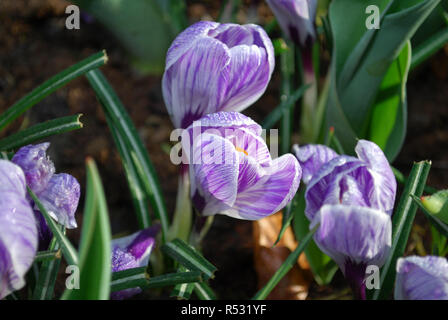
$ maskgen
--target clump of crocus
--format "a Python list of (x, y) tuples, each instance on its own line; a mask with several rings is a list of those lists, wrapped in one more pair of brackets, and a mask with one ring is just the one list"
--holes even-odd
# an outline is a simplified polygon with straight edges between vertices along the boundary
[(421, 201), (426, 210), (430, 213), (444, 222), (448, 224), (448, 190), (441, 190), (429, 196), (425, 196), (421, 197)]
[(201, 21), (191, 26), (181, 33), (173, 42), (167, 54), (165, 71), (162, 83), (163, 95), (168, 112), (176, 128), (186, 128), (194, 121), (207, 114), (223, 111), (240, 111), (251, 105), (264, 93), (272, 74), (275, 64), (274, 52), (272, 42), (262, 28), (256, 25), (221, 24), (207, 21)]
[[(43, 144), (30, 145), (20, 148), (12, 159), (14, 163), (21, 167), (25, 175), (27, 185), (36, 195), (39, 199), (52, 218), (62, 225), (68, 228), (76, 228), (77, 224), (75, 218), (75, 213), (78, 205), (80, 194), (80, 186), (76, 178), (68, 174), (63, 173), (59, 174), (55, 174), (55, 168), (53, 163), (47, 155), (46, 152), (50, 144), (48, 143), (41, 143)], [(41, 249), (45, 250), (48, 245), (52, 235), (43, 217), (35, 205), (35, 212), (38, 225)]]
[(418, 257), (417, 255), (398, 259), (396, 268), (397, 274), (396, 279), (394, 296), (396, 300), (448, 300), (448, 262), (446, 258), (434, 256)]
[(305, 214), (311, 222), (310, 228), (317, 228), (314, 240), (321, 250), (330, 256), (339, 266), (352, 288), (356, 298), (365, 299), (365, 285), (364, 281), (367, 265), (383, 266), (391, 245), (391, 221), (390, 217), (394, 205), (396, 190), (396, 181), (389, 164), (384, 154), (376, 144), (365, 140), (360, 140), (355, 148), (358, 158), (344, 155), (338, 156), (323, 146), (311, 145), (296, 149), (296, 153), (301, 163), (306, 169), (309, 178), (305, 195), (306, 203)]
[[(143, 267), (148, 265), (150, 255), (155, 243), (156, 236), (160, 229), (160, 225), (156, 225), (135, 233), (129, 236), (112, 240), (112, 272), (116, 272), (134, 268)], [(129, 298), (141, 292), (141, 288), (133, 288), (111, 293), (111, 298), (118, 300)]]
[(205, 116), (191, 125), (187, 130), (191, 139), (182, 139), (183, 149), (190, 162), (191, 192), (193, 202), (197, 209), (205, 216), (222, 214), (241, 219), (254, 220), (262, 218), (279, 211), (291, 201), (298, 188), (302, 172), (297, 159), (291, 154), (287, 154), (275, 159), (272, 158), (265, 142), (261, 137), (262, 129), (258, 124), (248, 117), (236, 112), (221, 112)]
[(4, 298), (12, 292), (21, 289), (25, 283), (24, 276), (32, 264), (37, 250), (38, 238), (36, 224), (32, 208), (26, 197), (26, 191), (25, 176), (21, 168), (9, 161), (5, 160), (0, 160), (0, 299)]
[(283, 31), (286, 35), (298, 45), (304, 47), (308, 46), (314, 42), (315, 36), (315, 19), (317, 8), (317, 0), (267, 0), (267, 1)]

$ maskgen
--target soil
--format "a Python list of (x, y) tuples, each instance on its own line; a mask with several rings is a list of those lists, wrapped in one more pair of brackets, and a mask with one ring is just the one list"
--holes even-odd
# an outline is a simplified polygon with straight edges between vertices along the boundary
[[(94, 22), (83, 22), (80, 30), (65, 30), (65, 8), (68, 3), (62, 0), (1, 0), (0, 8), (0, 113), (36, 86), (67, 67), (100, 50), (106, 49), (110, 61), (102, 69), (129, 112), (145, 144), (156, 169), (169, 213), (173, 211), (176, 194), (178, 170), (171, 162), (167, 152), (172, 125), (165, 109), (161, 93), (161, 76), (142, 76), (129, 65), (126, 54), (111, 34)], [(50, 138), (50, 155), (55, 163), (58, 172), (67, 172), (77, 177), (83, 190), (85, 186), (85, 157), (90, 156), (96, 159), (104, 185), (111, 217), (112, 231), (114, 235), (126, 234), (137, 230), (137, 225), (120, 159), (110, 135), (104, 115), (85, 78), (79, 78), (51, 95), (28, 111), (25, 116), (1, 133), (0, 137), (16, 132), (19, 128), (57, 117), (83, 112), (84, 129)], [(393, 165), (407, 174), (415, 160), (431, 159), (433, 164), (428, 183), (437, 188), (446, 188), (448, 183), (448, 95), (448, 52), (441, 51), (428, 62), (412, 72), (408, 85), (409, 120), (407, 138), (402, 151)], [(257, 291), (257, 278), (253, 264), (252, 222), (235, 220), (224, 216), (218, 216), (204, 242), (203, 254), (218, 267), (219, 271), (212, 285), (220, 297), (226, 299), (248, 299)], [(274, 75), (265, 95), (244, 113), (259, 121), (278, 104), (279, 72)], [(190, 20), (194, 21), (207, 14), (215, 18), (218, 8), (217, 1), (187, 1)], [(336, 278), (336, 285), (332, 288), (318, 288), (313, 285), (309, 298), (318, 298), (332, 293), (339, 282)], [(425, 218), (418, 214), (418, 237), (413, 239), (427, 239), (429, 234)], [(80, 228), (68, 232), (69, 237), (76, 245), (79, 237)], [(82, 226), (82, 204), (77, 215), (78, 224)], [(260, 5), (258, 13), (264, 15), (265, 6)], [(409, 249), (413, 250), (416, 246), (411, 243)]]

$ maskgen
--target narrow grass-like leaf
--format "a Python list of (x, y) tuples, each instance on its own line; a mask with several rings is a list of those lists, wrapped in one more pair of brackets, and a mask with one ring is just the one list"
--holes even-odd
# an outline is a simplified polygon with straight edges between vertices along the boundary
[(291, 109), (298, 100), (302, 97), (304, 93), (309, 87), (309, 85), (304, 85), (292, 93), (287, 100), (283, 102), (272, 111), (265, 118), (262, 123), (262, 127), (267, 130), (271, 129), (281, 118), (283, 114)]
[(111, 235), (108, 211), (104, 192), (96, 164), (91, 158), (86, 159), (87, 175), (86, 199), (79, 250), (80, 258), (79, 268), (80, 272), (80, 289), (67, 289), (63, 295), (63, 299), (72, 300), (104, 300), (109, 299), (111, 276)]
[(317, 226), (312, 230), (310, 231), (306, 237), (304, 237), (297, 247), (287, 258), (281, 266), (271, 278), (265, 286), (260, 290), (259, 290), (253, 298), (253, 300), (264, 300), (280, 281), (292, 268), (297, 262), (297, 260), (306, 247), (316, 231), (318, 226)]
[(416, 47), (412, 56), (411, 69), (416, 67), (430, 57), (445, 45), (448, 41), (448, 28), (444, 28), (432, 36), (423, 43), (417, 47)]
[(148, 209), (148, 200), (144, 190), (144, 186), (138, 176), (138, 172), (130, 155), (127, 151), (125, 143), (123, 138), (108, 115), (106, 115), (107, 121), (113, 138), (121, 158), (132, 199), (139, 225), (142, 227), (151, 225), (150, 215)]
[(141, 267), (139, 268), (135, 268), (121, 271), (113, 273), (112, 275), (111, 288), (111, 292), (114, 292), (126, 289), (139, 287), (147, 285), (149, 280), (149, 275), (146, 271), (146, 267)]
[(79, 121), (82, 114), (78, 114), (78, 115), (63, 117), (43, 122), (9, 136), (0, 140), (0, 150), (12, 150), (35, 142), (36, 141), (55, 135), (71, 131), (82, 128), (83, 124)]
[[(281, 64), (282, 85), (281, 86), (281, 101), (287, 101), (290, 96), (292, 90), (294, 86), (294, 73), (295, 69), (294, 52), (294, 46), (291, 41), (288, 41), (288, 50), (283, 51), (280, 56)], [(287, 108), (283, 109), (281, 121), (280, 134), (280, 150), (281, 154), (286, 154), (290, 150), (291, 144), (292, 118), (293, 119), (295, 103), (293, 103)]]
[(413, 223), (417, 208), (417, 205), (412, 198), (411, 195), (419, 197), (422, 195), (423, 191), (431, 165), (430, 161), (422, 161), (414, 164), (408, 179), (396, 210), (393, 216), (392, 223), (392, 242), (389, 256), (386, 261), (381, 271), (381, 286), (379, 290), (375, 290), (373, 294), (373, 299), (387, 299), (392, 291), (396, 274), (395, 268), (397, 259), (403, 255), (406, 247)]
[(195, 249), (180, 239), (176, 239), (163, 245), (162, 250), (163, 252), (171, 257), (182, 265), (193, 271), (198, 271), (204, 273), (207, 279), (214, 277), (214, 272), (218, 269), (208, 261)]
[(217, 299), (216, 295), (211, 287), (205, 282), (197, 282), (195, 283), (194, 284), (194, 291), (200, 300), (215, 300)]
[(0, 115), (0, 130), (5, 127), (34, 105), (36, 104), (55, 91), (74, 79), (84, 74), (90, 70), (103, 66), (107, 62), (108, 58), (105, 51), (103, 51), (93, 55), (70, 67), (54, 76), (33, 90)]
[(283, 236), (285, 232), (290, 225), (294, 216), (293, 213), (293, 209), (295, 206), (297, 201), (295, 197), (285, 208), (282, 213), (283, 214), (282, 219), (282, 226), (276, 241), (275, 240), (274, 247), (278, 243)]
[[(405, 175), (397, 169), (393, 167), (391, 167), (395, 177), (398, 183), (405, 185), (407, 181), (407, 177), (405, 177)], [(437, 192), (438, 191), (437, 189), (430, 186), (425, 185), (424, 190), (425, 193), (433, 194)]]
[[(87, 78), (89, 81), (103, 107), (106, 114), (110, 117), (114, 124), (116, 129), (120, 132), (126, 146), (127, 151), (131, 156), (134, 155), (137, 162), (136, 166), (145, 174), (139, 177), (142, 181), (153, 208), (157, 216), (161, 221), (163, 242), (168, 229), (168, 218), (161, 190), (155, 170), (152, 164), (142, 141), (130, 117), (116, 94), (102, 73), (98, 70), (94, 70), (87, 73)], [(150, 225), (144, 225), (143, 229)]]
[(61, 230), (55, 220), (51, 218), (47, 211), (35, 194), (30, 190), (32, 189), (27, 188), (30, 195), (44, 217), (53, 234), (58, 241), (61, 248), (62, 253), (65, 259), (69, 265), (78, 265), (78, 256), (76, 251), (73, 246), (68, 239)]
[(60, 259), (61, 255), (60, 250), (50, 250), (46, 251), (41, 251), (37, 253), (35, 257), (34, 262), (42, 262), (48, 260)]
[[(189, 300), (195, 286), (194, 283), (182, 283), (176, 285), (170, 295), (172, 297), (178, 297), (176, 298), (183, 300)], [(189, 270), (183, 266), (181, 265), (178, 269), (178, 273), (188, 272)]]
[[(54, 287), (59, 269), (61, 260), (57, 254), (54, 258), (50, 259), (46, 259), (41, 265), (35, 289), (34, 290), (32, 298), (34, 300), (49, 300), (53, 298), (54, 291)], [(59, 244), (57, 238), (53, 237), (49, 247), (51, 251), (50, 252), (54, 251), (58, 252)], [(36, 257), (35, 262), (38, 261)]]
[(427, 218), (434, 227), (443, 235), (447, 238), (448, 238), (448, 225), (446, 224), (442, 221), (429, 212), (427, 210), (423, 205), (420, 199), (416, 196), (415, 195), (411, 195), (413, 199), (418, 205)]

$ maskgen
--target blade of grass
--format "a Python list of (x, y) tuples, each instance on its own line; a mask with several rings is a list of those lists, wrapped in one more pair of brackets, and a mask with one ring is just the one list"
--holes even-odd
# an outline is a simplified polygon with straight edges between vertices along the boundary
[(214, 277), (214, 272), (218, 269), (208, 261), (195, 249), (180, 239), (176, 239), (167, 243), (162, 246), (162, 251), (177, 261), (182, 265), (191, 270), (198, 271), (204, 273), (207, 279)]
[(82, 128), (83, 124), (79, 121), (82, 114), (78, 114), (78, 115), (63, 117), (43, 122), (9, 136), (0, 140), (0, 150), (12, 150), (48, 137)]
[(196, 294), (200, 300), (215, 300), (217, 299), (215, 294), (210, 286), (205, 282), (198, 282), (194, 283), (194, 290)]
[(414, 164), (393, 217), (392, 222), (392, 242), (389, 256), (386, 261), (381, 271), (381, 289), (373, 291), (373, 300), (382, 299), (387, 299), (392, 291), (396, 274), (395, 268), (397, 259), (403, 255), (406, 247), (413, 223), (417, 208), (417, 205), (410, 195), (421, 196), (427, 179), (431, 164), (429, 161), (422, 161)]
[[(281, 86), (281, 101), (287, 101), (289, 97), (294, 86), (294, 68), (295, 70), (294, 61), (294, 46), (291, 41), (288, 41), (288, 50), (283, 51), (280, 56), (281, 64), (282, 85)], [(289, 152), (291, 143), (292, 120), (294, 112), (295, 103), (292, 103), (289, 107), (283, 110), (281, 121), (281, 154), (285, 154)]]
[(307, 234), (299, 244), (295, 250), (290, 254), (281, 266), (271, 278), (265, 286), (260, 290), (259, 290), (253, 298), (253, 300), (264, 300), (280, 281), (291, 269), (297, 262), (297, 260), (306, 247), (309, 242), (312, 238), (318, 227), (317, 226)]
[[(407, 177), (397, 169), (393, 167), (391, 167), (395, 177), (400, 184), (405, 185), (407, 180)], [(424, 192), (431, 194), (433, 194), (437, 192), (438, 190), (430, 186), (425, 185), (424, 190)]]
[(444, 28), (432, 36), (419, 46), (413, 50), (411, 65), (411, 69), (413, 69), (433, 55), (447, 43), (448, 43), (448, 28)]
[(102, 66), (107, 63), (108, 58), (106, 52), (102, 51), (95, 54), (70, 67), (54, 76), (33, 90), (0, 115), (0, 130), (4, 128), (13, 121), (30, 108), (58, 89), (65, 85), (69, 82), (91, 70)]
[(50, 260), (59, 259), (61, 256), (60, 250), (49, 250), (47, 251), (41, 251), (37, 253), (35, 257), (34, 262), (42, 262), (48, 260)]
[(61, 230), (57, 224), (56, 221), (51, 218), (47, 211), (35, 194), (28, 187), (28, 192), (35, 203), (44, 217), (54, 236), (57, 240), (61, 248), (62, 253), (65, 259), (69, 265), (78, 265), (78, 256), (76, 251), (68, 239)]
[[(134, 154), (137, 161), (136, 167), (140, 168), (145, 175), (139, 177), (142, 181), (153, 208), (157, 216), (160, 220), (162, 228), (162, 241), (164, 241), (169, 226), (168, 218), (160, 187), (156, 173), (141, 139), (127, 112), (116, 94), (102, 73), (98, 70), (94, 70), (87, 73), (87, 78), (103, 107), (105, 112), (111, 119), (124, 140), (127, 151), (130, 155)], [(149, 226), (141, 226), (145, 228)]]
[[(33, 293), (32, 300), (52, 300), (54, 292), (54, 287), (59, 269), (61, 260), (57, 254), (54, 258), (45, 260), (42, 264), (40, 268), (36, 286)], [(51, 251), (57, 250), (58, 253), (59, 244), (57, 238), (53, 237), (49, 247)], [(36, 263), (37, 257), (35, 261)]]

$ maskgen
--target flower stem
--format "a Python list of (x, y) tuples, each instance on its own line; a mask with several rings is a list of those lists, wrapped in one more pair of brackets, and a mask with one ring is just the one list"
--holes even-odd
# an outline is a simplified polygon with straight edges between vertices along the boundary
[(191, 231), (192, 219), (192, 206), (190, 196), (190, 182), (188, 172), (188, 167), (183, 165), (181, 168), (179, 177), (178, 190), (176, 202), (176, 206), (174, 214), (173, 221), (168, 233), (168, 241), (178, 238), (187, 242)]

